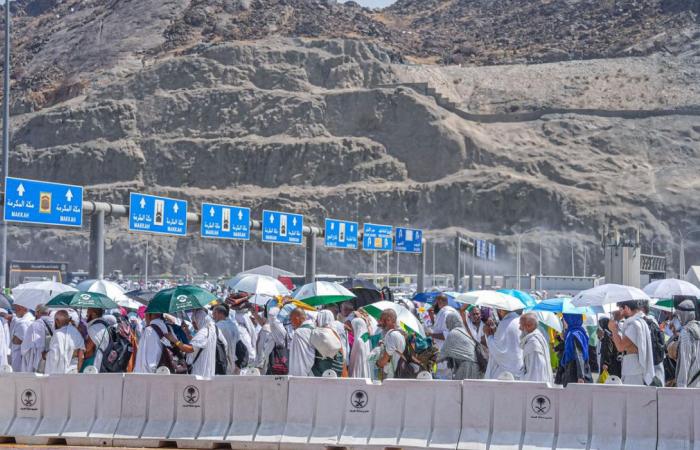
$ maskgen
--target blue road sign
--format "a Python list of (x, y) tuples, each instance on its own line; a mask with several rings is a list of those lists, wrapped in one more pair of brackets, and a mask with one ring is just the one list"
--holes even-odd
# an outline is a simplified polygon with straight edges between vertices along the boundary
[(325, 221), (325, 247), (348, 249), (358, 249), (358, 225), (356, 222), (331, 219), (326, 218)]
[(484, 241), (479, 240), (475, 240), (475, 256), (478, 258), (482, 258), (482, 242)]
[(392, 227), (387, 225), (381, 225), (365, 223), (363, 226), (363, 249), (370, 251), (391, 251), (393, 246)]
[(187, 201), (132, 192), (130, 194), (129, 213), (129, 231), (141, 232), (181, 236), (185, 236), (187, 229)]
[(423, 230), (397, 227), (395, 229), (395, 251), (399, 252), (418, 253), (422, 253), (422, 231)]
[(303, 226), (304, 220), (303, 215), (264, 210), (262, 224), (262, 242), (293, 244), (302, 244), (303, 238)]
[(497, 260), (496, 259), (496, 248), (495, 244), (489, 243), (489, 259), (493, 261)]
[(212, 238), (229, 239), (246, 240), (250, 240), (250, 209), (248, 208), (208, 203), (202, 203), (201, 214), (201, 237)]
[(77, 227), (82, 227), (82, 217), (83, 187), (71, 185), (7, 177), (5, 185), (4, 221), (10, 222)]

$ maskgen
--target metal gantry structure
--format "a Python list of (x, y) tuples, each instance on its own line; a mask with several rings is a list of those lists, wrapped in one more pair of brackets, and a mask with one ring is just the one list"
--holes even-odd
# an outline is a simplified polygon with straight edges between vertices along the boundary
[[(83, 212), (90, 217), (90, 244), (89, 273), (91, 277), (99, 279), (104, 278), (104, 262), (105, 216), (126, 217), (129, 213), (129, 207), (125, 205), (91, 201), (83, 201)], [(305, 280), (308, 284), (316, 279), (316, 266), (317, 238), (323, 238), (325, 233), (324, 229), (314, 226), (304, 225), (303, 232), (306, 247), (305, 258)], [(426, 255), (425, 248), (426, 240), (422, 239), (422, 252), (418, 254), (417, 291), (423, 291), (425, 287), (425, 275)], [(187, 223), (197, 224), (201, 223), (201, 213), (187, 212)], [(251, 230), (262, 231), (262, 222), (257, 220), (250, 220)], [(362, 232), (358, 232), (362, 238)]]

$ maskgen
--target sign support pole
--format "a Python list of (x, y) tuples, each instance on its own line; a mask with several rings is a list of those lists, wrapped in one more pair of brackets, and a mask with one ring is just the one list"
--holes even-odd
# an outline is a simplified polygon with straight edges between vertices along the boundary
[(316, 276), (316, 234), (313, 230), (308, 234), (306, 236), (305, 268), (305, 283), (314, 283)]
[[(425, 277), (426, 255), (427, 246), (424, 241), (423, 250), (418, 256), (419, 258), (418, 264), (417, 283), (417, 292), (424, 292), (425, 288)], [(433, 278), (434, 281), (434, 275)]]
[(104, 279), (104, 244), (105, 238), (104, 227), (105, 211), (98, 211), (90, 218), (90, 249), (89, 262), (90, 260), (89, 274), (90, 278), (100, 280)]

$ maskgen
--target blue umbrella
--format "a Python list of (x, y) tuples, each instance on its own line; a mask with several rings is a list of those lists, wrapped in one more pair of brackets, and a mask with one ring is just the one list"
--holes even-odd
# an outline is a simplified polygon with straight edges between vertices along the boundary
[(588, 307), (577, 307), (573, 305), (571, 297), (563, 297), (561, 298), (553, 298), (544, 300), (533, 307), (529, 308), (530, 311), (545, 311), (554, 313), (591, 315), (595, 315), (594, 311)]
[(517, 290), (511, 289), (503, 289), (496, 291), (504, 294), (509, 295), (518, 299), (528, 308), (534, 307), (537, 303), (535, 299), (529, 294), (525, 292)]
[(446, 296), (448, 300), (448, 305), (458, 310), (459, 310), (462, 305), (456, 301), (454, 297), (455, 293), (449, 292), (431, 291), (429, 292), (423, 292), (417, 293), (413, 296), (412, 300), (423, 303), (433, 304), (437, 296), (442, 294)]

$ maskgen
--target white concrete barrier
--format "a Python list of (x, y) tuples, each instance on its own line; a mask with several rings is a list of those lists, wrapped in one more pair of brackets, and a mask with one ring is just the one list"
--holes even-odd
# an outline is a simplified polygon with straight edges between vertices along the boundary
[[(122, 408), (123, 374), (102, 374), (98, 375), (76, 374), (65, 376), (69, 383), (70, 401), (70, 411), (69, 418), (61, 434), (68, 446), (110, 446), (120, 419)], [(54, 376), (50, 376), (47, 384), (51, 386)]]
[[(640, 450), (656, 448), (658, 415), (656, 389), (652, 387), (619, 385), (579, 384), (569, 384), (561, 396), (563, 405), (575, 405), (574, 408), (580, 411), (578, 420), (588, 417), (587, 445), (592, 449), (617, 449)], [(572, 398), (580, 400), (578, 403), (568, 403)], [(557, 448), (566, 448), (558, 443)], [(591, 401), (586, 401), (583, 397), (588, 397)]]
[(204, 406), (203, 411), (193, 407), (193, 411), (201, 411), (203, 423), (196, 440), (186, 443), (181, 440), (177, 441), (178, 446), (186, 445), (192, 448), (214, 448), (224, 443), (228, 429), (231, 423), (233, 400), (233, 388), (237, 377), (231, 376), (218, 376), (204, 383), (201, 390), (203, 396)]
[(456, 449), (460, 430), (461, 386), (459, 382), (443, 381), (389, 380), (380, 386), (363, 379), (301, 378), (291, 378), (290, 383), (286, 425), (280, 448), (285, 449), (341, 447), (348, 449), (398, 447), (403, 449), (424, 448), (439, 448)]
[(175, 380), (174, 388), (175, 392), (174, 400), (175, 404), (175, 421), (170, 432), (167, 436), (168, 440), (175, 440), (178, 447), (191, 448), (193, 443), (198, 436), (203, 423), (205, 406), (209, 407), (210, 403), (214, 405), (225, 399), (222, 399), (217, 397), (207, 398), (205, 387), (212, 382), (203, 378), (192, 376), (177, 376)]
[(553, 388), (541, 383), (465, 380), (462, 384), (462, 413), (461, 430), (458, 449), (552, 449), (556, 434), (556, 416), (559, 404), (560, 388)]
[(6, 441), (12, 437), (8, 435), (8, 431), (14, 420), (16, 407), (15, 400), (16, 398), (14, 376), (12, 373), (6, 373), (0, 372), (0, 397), (2, 400), (2, 407), (0, 407), (0, 442)]
[[(122, 405), (120, 419), (113, 437), (113, 446), (131, 447), (158, 446), (160, 442), (166, 439), (169, 426), (165, 434), (155, 439), (142, 439), (149, 417), (149, 413), (153, 414), (156, 420), (164, 414), (170, 413), (170, 425), (172, 425), (174, 414), (174, 401), (158, 404), (159, 399), (155, 402), (151, 402), (151, 386), (165, 381), (174, 390), (172, 383), (176, 380), (166, 381), (170, 377), (175, 378), (175, 376), (147, 375), (137, 374), (126, 374), (123, 379)], [(154, 411), (148, 410), (153, 403)]]
[(345, 447), (360, 446), (367, 444), (372, 423), (374, 396), (371, 392), (372, 384), (363, 379), (333, 378), (310, 378), (292, 377), (289, 382), (289, 391), (287, 407), (287, 420), (280, 446), (281, 449), (313, 448), (324, 449), (329, 446), (341, 445)]
[(694, 388), (663, 388), (657, 389), (658, 407), (658, 450), (687, 450), (700, 448), (700, 389)]
[(32, 445), (45, 445), (58, 439), (68, 419), (70, 404), (71, 401), (79, 402), (81, 397), (72, 397), (70, 394), (70, 375), (64, 375), (52, 377), (44, 376), (41, 384), (42, 406), (42, 418), (37, 428), (31, 436), (15, 436), (16, 443)]
[(301, 378), (250, 376), (225, 376), (208, 380), (190, 376), (114, 374), (46, 376), (20, 373), (0, 375), (0, 439), (14, 439), (18, 444), (48, 445), (65, 442), (68, 446), (84, 445), (152, 447), (176, 443), (179, 447), (212, 448), (223, 446), (257, 449), (285, 449), (342, 447), (347, 449), (424, 448), (463, 449), (571, 449), (662, 450), (699, 448), (700, 439), (700, 389), (659, 389), (637, 386), (587, 385), (570, 384), (566, 389), (535, 383), (496, 381), (440, 381), (390, 380), (378, 385), (362, 379)]
[(233, 405), (231, 423), (226, 435), (226, 441), (234, 448), (277, 449), (282, 438), (287, 418), (287, 402), (289, 378), (285, 376), (240, 376), (236, 377), (228, 377), (233, 383)]
[(7, 380), (14, 385), (14, 397), (7, 398), (7, 406), (11, 408), (14, 407), (14, 417), (11, 424), (6, 432), (6, 435), (14, 438), (17, 442), (21, 442), (28, 438), (34, 436), (43, 416), (44, 397), (43, 392), (43, 388), (46, 377), (41, 375), (21, 373), (16, 373), (1, 377), (3, 381)]

